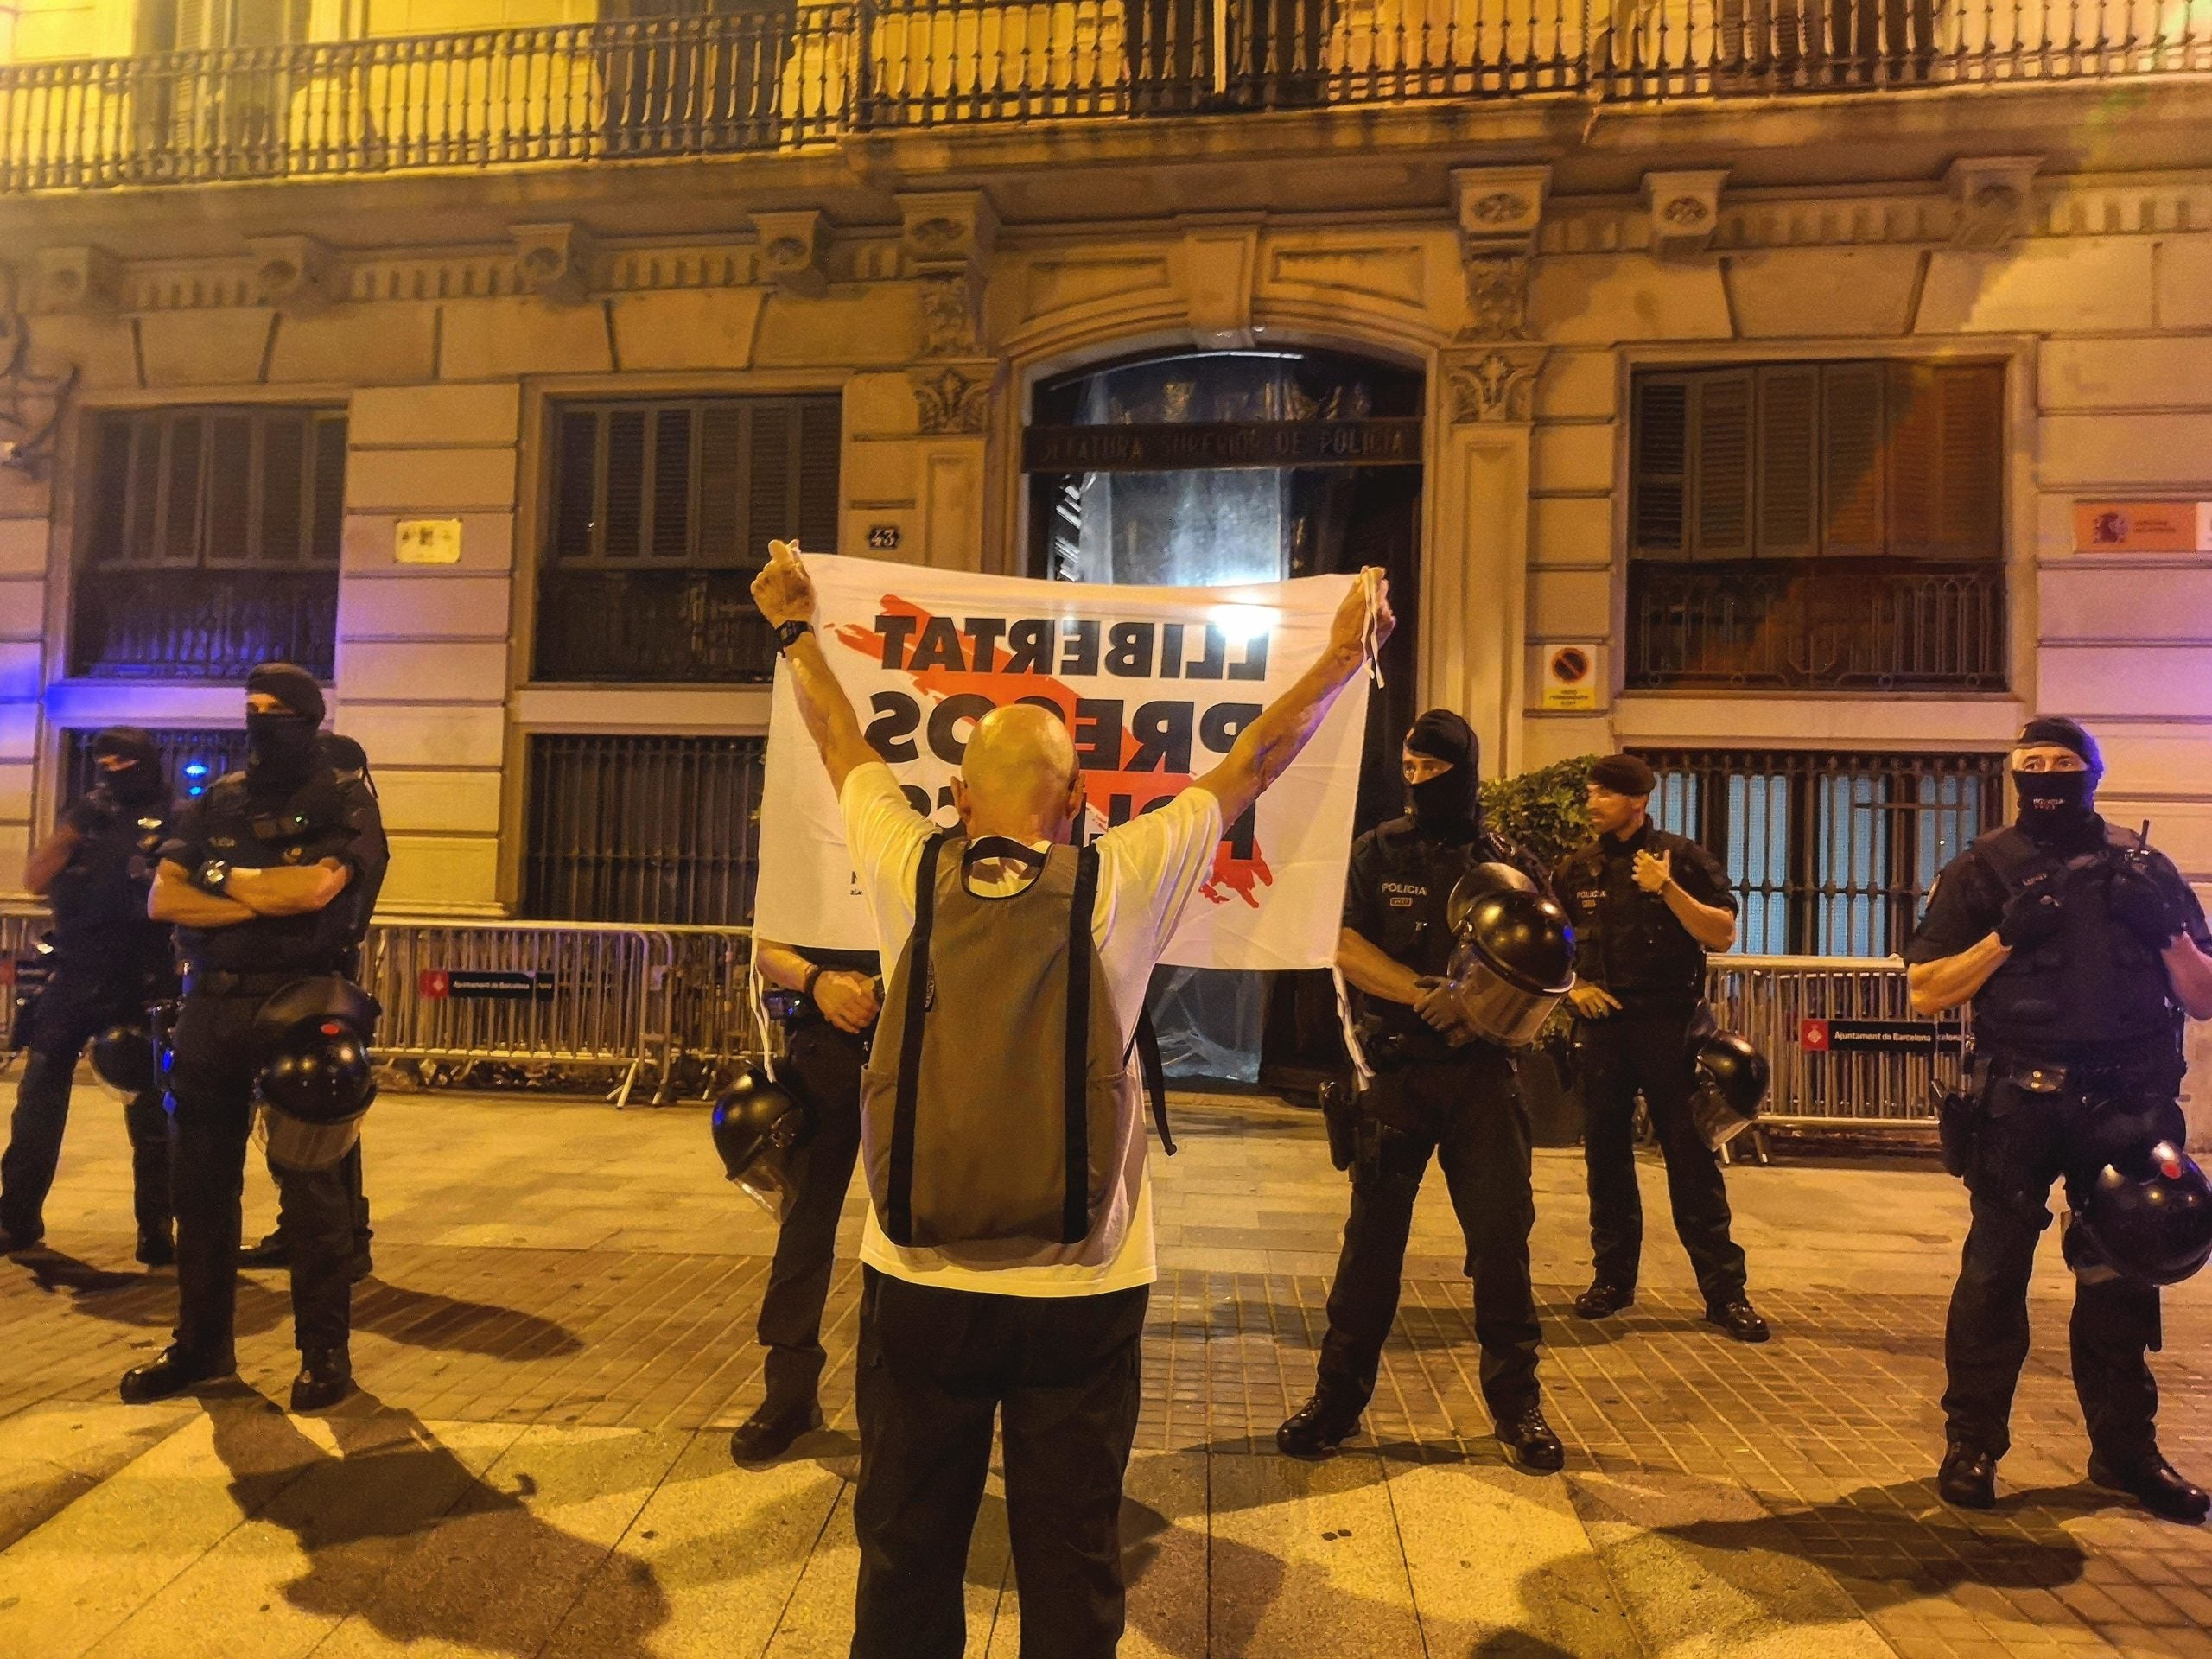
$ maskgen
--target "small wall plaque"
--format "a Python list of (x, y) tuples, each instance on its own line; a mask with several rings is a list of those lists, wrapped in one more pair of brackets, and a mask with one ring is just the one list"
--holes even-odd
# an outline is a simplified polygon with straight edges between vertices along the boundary
[(400, 520), (395, 530), (395, 561), (409, 564), (457, 564), (461, 556), (461, 520), (455, 518)]
[(901, 529), (897, 524), (881, 524), (869, 526), (867, 537), (868, 545), (871, 551), (889, 551), (898, 550), (901, 542)]

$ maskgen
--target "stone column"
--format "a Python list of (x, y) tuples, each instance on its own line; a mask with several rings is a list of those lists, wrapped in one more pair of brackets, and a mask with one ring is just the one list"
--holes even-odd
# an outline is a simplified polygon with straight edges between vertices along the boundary
[(911, 556), (929, 566), (980, 569), (991, 541), (991, 495), (987, 486), (992, 408), (1002, 384), (1002, 365), (984, 338), (982, 302), (998, 226), (988, 196), (974, 191), (902, 194), (902, 264), (918, 283), (921, 321), (920, 354), (906, 372), (918, 423), (912, 475), (920, 543)]

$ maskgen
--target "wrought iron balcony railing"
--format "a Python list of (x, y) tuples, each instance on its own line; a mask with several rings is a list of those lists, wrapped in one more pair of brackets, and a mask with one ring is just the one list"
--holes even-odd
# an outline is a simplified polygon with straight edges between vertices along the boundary
[(71, 672), (89, 677), (237, 681), (259, 662), (290, 660), (327, 679), (334, 666), (338, 577), (335, 569), (159, 567), (115, 565), (79, 568), (73, 575)]
[(2006, 686), (2005, 591), (2003, 568), (1998, 563), (1928, 564), (1891, 560), (1671, 562), (1631, 559), (1629, 575), (1626, 686), (1637, 690), (1744, 689), (1993, 691)]
[(1187, 114), (1551, 95), (1628, 101), (2127, 77), (2212, 71), (2212, 27), (2196, 29), (2202, 5), (2158, 0), (793, 0), (742, 13), (34, 63), (0, 68), (0, 190), (346, 175), (787, 148), (861, 131), (1015, 120)]
[(582, 569), (554, 565), (540, 570), (537, 613), (535, 678), (550, 682), (699, 683), (766, 683), (773, 677), (775, 640), (750, 599), (751, 570), (734, 569)]

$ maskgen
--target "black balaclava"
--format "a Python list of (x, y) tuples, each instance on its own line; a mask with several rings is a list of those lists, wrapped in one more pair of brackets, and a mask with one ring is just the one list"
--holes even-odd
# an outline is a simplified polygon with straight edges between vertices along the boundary
[(2018, 804), (2018, 826), (2034, 839), (2047, 844), (2063, 846), (2093, 840), (2095, 828), (2094, 795), (2105, 767), (2094, 740), (2077, 721), (2061, 716), (2039, 716), (2026, 722), (2016, 741), (2016, 747), (2056, 745), (2075, 753), (2086, 763), (2084, 771), (2031, 773), (2014, 770), (2012, 774)]
[(1462, 716), (1438, 708), (1424, 713), (1416, 720), (1403, 742), (1406, 749), (1449, 763), (1450, 770), (1407, 788), (1410, 810), (1420, 833), (1430, 838), (1452, 842), (1472, 841), (1479, 829), (1479, 744), (1476, 734)]
[(317, 733), (326, 709), (321, 688), (307, 671), (285, 662), (269, 662), (255, 667), (246, 678), (246, 691), (273, 696), (282, 705), (281, 711), (247, 714), (250, 780), (260, 786), (282, 789), (296, 788), (311, 775), (320, 753)]
[(90, 748), (95, 760), (112, 757), (129, 760), (130, 766), (114, 772), (101, 771), (96, 781), (107, 786), (120, 803), (135, 810), (163, 804), (168, 792), (158, 748), (149, 732), (133, 727), (111, 727), (96, 734)]

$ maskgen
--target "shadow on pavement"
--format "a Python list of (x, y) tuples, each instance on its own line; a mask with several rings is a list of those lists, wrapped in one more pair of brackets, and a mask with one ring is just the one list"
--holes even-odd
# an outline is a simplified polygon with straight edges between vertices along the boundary
[[(361, 1394), (326, 1420), (338, 1438), (340, 1455), (326, 1452), (273, 1402), (244, 1387), (210, 1391), (203, 1398), (213, 1422), (215, 1452), (230, 1472), (232, 1497), (245, 1513), (291, 1532), (309, 1558), (308, 1571), (283, 1586), (287, 1601), (310, 1614), (363, 1618), (380, 1634), (403, 1643), (429, 1641), (524, 1656), (539, 1653), (584, 1585), (601, 1575), (597, 1653), (609, 1659), (651, 1659), (645, 1637), (669, 1620), (670, 1605), (650, 1565), (567, 1532), (531, 1513), (524, 1500), (536, 1488), (526, 1474), (511, 1493), (474, 1474), (413, 1415)], [(417, 1570), (394, 1573), (410, 1554), (423, 1559)], [(611, 1610), (605, 1603), (608, 1586), (619, 1599)]]
[[(519, 1309), (417, 1290), (372, 1278), (353, 1287), (353, 1326), (408, 1346), (521, 1361), (563, 1357), (582, 1351), (585, 1342), (565, 1326)], [(22, 1259), (41, 1290), (66, 1291), (76, 1299), (74, 1311), (111, 1322), (147, 1328), (166, 1328), (175, 1318), (175, 1276), (113, 1273), (53, 1251)], [(235, 1329), (239, 1337), (256, 1335), (289, 1324), (291, 1305), (282, 1273), (270, 1283), (241, 1274), (235, 1296)]]

